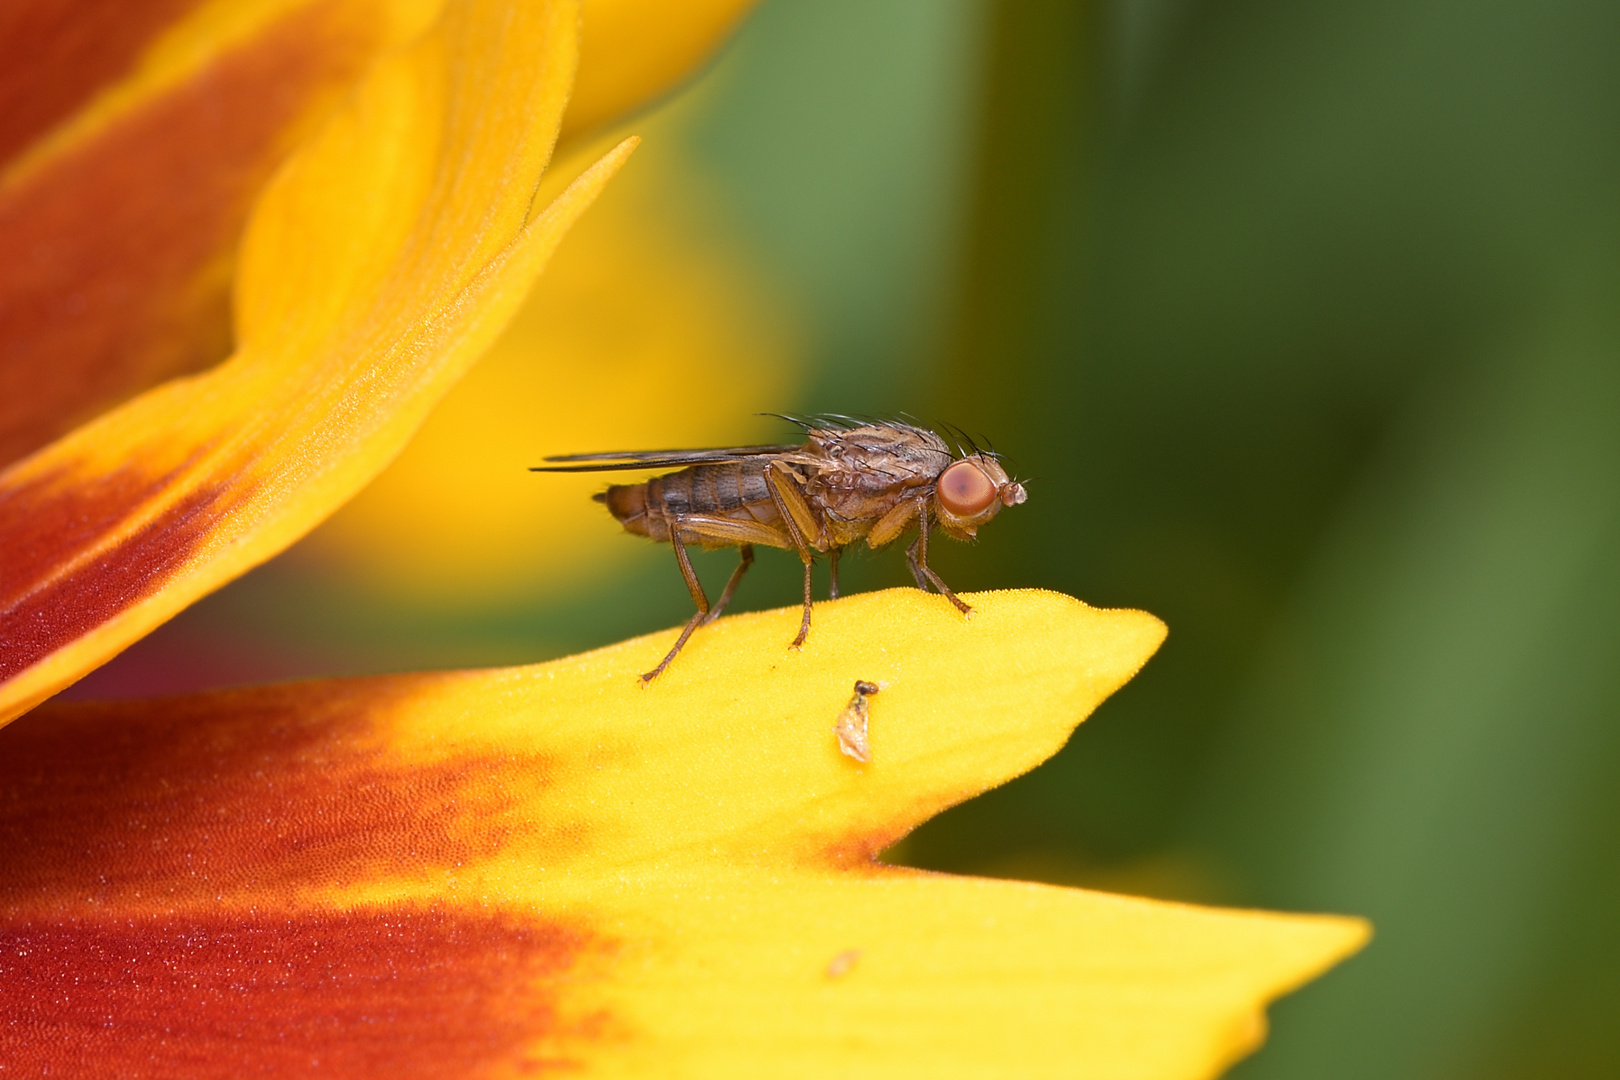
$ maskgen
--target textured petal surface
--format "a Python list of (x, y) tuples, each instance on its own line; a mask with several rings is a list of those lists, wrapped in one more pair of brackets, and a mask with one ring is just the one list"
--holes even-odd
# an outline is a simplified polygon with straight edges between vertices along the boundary
[(0, 334), (0, 465), (9, 464), (104, 410), (163, 380), (221, 362), (231, 350), (228, 302), (231, 268), (242, 228), (256, 193), (289, 150), (310, 132), (376, 54), (423, 31), (440, 0), (142, 0), (65, 4), (55, 0), (18, 0), (0, 12), (0, 182)]
[(196, 598), (289, 545), (391, 460), (434, 403), (500, 331), (563, 233), (629, 151), (619, 147), (541, 213), (531, 215), (531, 200), (552, 145), (574, 71), (577, 8), (564, 0), (515, 6), (484, 0), (456, 0), (428, 36), (375, 64), (346, 102), (276, 175), (256, 206), (243, 247), (236, 289), (237, 354), (207, 374), (154, 388), (0, 473), (0, 550), (6, 553), (0, 608), (0, 717), (7, 720), (94, 667)]
[[(1143, 613), (1095, 610), (1053, 593), (979, 595), (966, 622), (939, 598), (899, 589), (820, 605), (806, 649), (789, 652), (795, 609), (731, 618), (704, 629), (662, 679), (644, 690), (636, 679), (670, 643), (668, 632), (533, 668), (292, 685), (155, 702), (45, 707), (0, 735), (1, 977), (8, 988), (0, 1055), (28, 1070), (72, 1064), (75, 1076), (301, 1076), (317, 1060), (326, 1075), (514, 1075), (568, 1065), (602, 1075), (1208, 1077), (1259, 1041), (1265, 1003), (1357, 948), (1366, 932), (1357, 920), (1214, 910), (1017, 883), (955, 878), (881, 866), (873, 856), (928, 816), (1037, 765), (1158, 647), (1164, 627)], [(858, 766), (838, 752), (831, 728), (857, 677), (884, 684), (872, 703), (871, 765)]]

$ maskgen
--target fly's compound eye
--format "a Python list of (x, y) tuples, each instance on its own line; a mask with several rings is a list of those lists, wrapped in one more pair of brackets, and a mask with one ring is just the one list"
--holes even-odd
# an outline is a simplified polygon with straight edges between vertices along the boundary
[(974, 518), (988, 510), (997, 498), (998, 490), (996, 484), (973, 461), (961, 460), (950, 465), (941, 475), (937, 484), (937, 496), (942, 507), (958, 518)]

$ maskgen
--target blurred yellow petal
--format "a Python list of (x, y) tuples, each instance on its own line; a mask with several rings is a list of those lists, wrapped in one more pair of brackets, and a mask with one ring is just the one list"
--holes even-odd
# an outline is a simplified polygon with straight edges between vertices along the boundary
[(444, 607), (532, 602), (542, 591), (577, 587), (593, 567), (633, 553), (617, 526), (589, 497), (604, 486), (598, 475), (536, 477), (526, 469), (548, 454), (606, 447), (707, 445), (769, 441), (774, 428), (754, 415), (790, 401), (797, 369), (795, 343), (772, 295), (703, 209), (712, 195), (678, 150), (680, 136), (662, 116), (652, 123), (634, 169), (619, 179), (575, 228), (502, 337), (443, 401), (395, 462), (301, 545), (299, 551), (353, 586), (361, 584), (410, 601)]
[[(1265, 1004), (1356, 949), (1367, 935), (1359, 919), (1214, 910), (1036, 885), (960, 878), (882, 866), (873, 857), (928, 816), (1037, 765), (1156, 649), (1165, 631), (1155, 618), (1033, 591), (977, 595), (968, 621), (937, 597), (898, 589), (821, 604), (804, 651), (788, 651), (798, 609), (735, 617), (704, 628), (665, 676), (644, 690), (636, 678), (666, 650), (673, 631), (533, 668), (290, 685), (164, 701), (48, 707), (0, 734), (1, 965), (9, 993), (0, 1055), (31, 1073), (71, 1065), (78, 1076), (302, 1075), (317, 1061), (327, 1075), (501, 1076), (568, 1068), (604, 1075), (1208, 1077), (1259, 1042)], [(871, 707), (871, 764), (860, 767), (839, 752), (831, 728), (857, 677), (883, 684)]]
[(678, 4), (648, 0), (583, 0), (579, 76), (563, 127), (564, 140), (588, 134), (671, 90), (708, 60), (754, 5), (756, 0), (685, 0)]
[(291, 148), (307, 136), (374, 56), (415, 36), (431, 21), (439, 0), (216, 0), (188, 3), (136, 0), (103, 11), (77, 4), (69, 17), (37, 0), (16, 0), (0, 18), (0, 247), (9, 256), (0, 262), (0, 467), (15, 461), (104, 410), (168, 378), (216, 364), (231, 352), (228, 299), (234, 253), (254, 195)]
[(552, 146), (573, 75), (578, 9), (564, 0), (515, 5), (484, 0), (455, 0), (429, 35), (378, 62), (318, 134), (292, 157), (260, 197), (244, 240), (236, 288), (237, 354), (207, 374), (171, 382), (145, 393), (0, 473), (0, 550), (7, 560), (0, 595), (0, 719), (9, 719), (92, 669), (195, 599), (281, 550), (342, 503), (393, 457), (437, 400), (503, 328), (562, 234), (628, 153), (628, 143), (590, 170), (542, 213), (531, 217), (531, 201)]

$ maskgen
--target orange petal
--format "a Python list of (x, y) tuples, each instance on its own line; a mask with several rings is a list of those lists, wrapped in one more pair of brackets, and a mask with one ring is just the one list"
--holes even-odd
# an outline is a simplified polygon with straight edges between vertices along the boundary
[(0, 8), (0, 167), (72, 112), (103, 86), (125, 75), (145, 46), (199, 0), (10, 0)]
[[(60, 9), (29, 0), (26, 32), (0, 41), (34, 55), (19, 72), (0, 57), (0, 117), (7, 97), (27, 103), (20, 116), (1, 122), (0, 141), (35, 140), (0, 178), (0, 327), (0, 465), (9, 464), (129, 396), (167, 378), (216, 363), (231, 352), (228, 299), (232, 258), (252, 199), (270, 173), (379, 50), (419, 33), (436, 0), (219, 0), (201, 5), (144, 1), (121, 6), (103, 23), (76, 7), (67, 26)], [(194, 8), (157, 34), (163, 18)]]
[[(317, 1060), (327, 1075), (511, 1075), (562, 1067), (651, 1076), (1054, 1075), (1205, 1078), (1259, 1042), (1265, 1003), (1355, 949), (1366, 935), (1358, 920), (1218, 910), (882, 867), (872, 856), (924, 819), (1048, 758), (1095, 705), (1131, 676), (1164, 637), (1158, 620), (1034, 592), (977, 595), (969, 622), (938, 597), (898, 589), (820, 605), (807, 647), (789, 652), (797, 609), (735, 617), (704, 628), (664, 678), (644, 690), (636, 678), (669, 643), (666, 633), (538, 667), (284, 686), (156, 702), (46, 707), (0, 735), (0, 976), (10, 992), (0, 1025), (0, 1057), (34, 1071), (71, 1062), (77, 1076), (301, 1075)], [(831, 728), (857, 677), (882, 684), (871, 704), (871, 765), (840, 755)]]
[(564, 121), (563, 138), (571, 141), (596, 130), (671, 90), (709, 59), (755, 4), (755, 0), (686, 0), (678, 5), (652, 0), (582, 0), (583, 24), (578, 81)]
[(429, 36), (376, 64), (345, 104), (278, 174), (257, 204), (244, 243), (236, 294), (238, 353), (205, 375), (169, 383), (145, 393), (0, 474), (0, 544), (6, 575), (0, 591), (0, 718), (9, 719), (90, 670), (197, 598), (292, 543), (391, 460), (434, 403), (501, 330), (562, 235), (629, 152), (619, 147), (531, 221), (530, 202), (555, 136), (573, 72), (577, 9), (565, 0), (511, 6), (494, 0), (457, 0)]

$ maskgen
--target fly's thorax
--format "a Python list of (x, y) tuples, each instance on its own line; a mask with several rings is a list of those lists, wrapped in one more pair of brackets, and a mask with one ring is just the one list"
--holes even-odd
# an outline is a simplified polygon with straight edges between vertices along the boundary
[(867, 515), (859, 517), (847, 517), (829, 509), (823, 513), (823, 542), (820, 546), (820, 550), (848, 547), (867, 537), (879, 515)]
[(809, 445), (817, 458), (807, 466), (807, 494), (833, 515), (851, 521), (879, 518), (903, 502), (926, 496), (937, 476), (950, 464), (951, 457), (943, 441), (933, 432), (900, 424), (874, 424), (842, 430), (814, 431)]
[(972, 539), (978, 527), (991, 519), (1005, 506), (1018, 505), (1027, 498), (1023, 485), (1012, 480), (998, 461), (986, 455), (971, 454), (953, 462), (940, 473), (930, 504), (942, 531), (958, 539)]
[(835, 470), (895, 479), (903, 477), (933, 477), (951, 461), (951, 455), (943, 439), (932, 431), (901, 423), (877, 423), (841, 429), (811, 429), (806, 447), (809, 452), (822, 460), (818, 465)]

